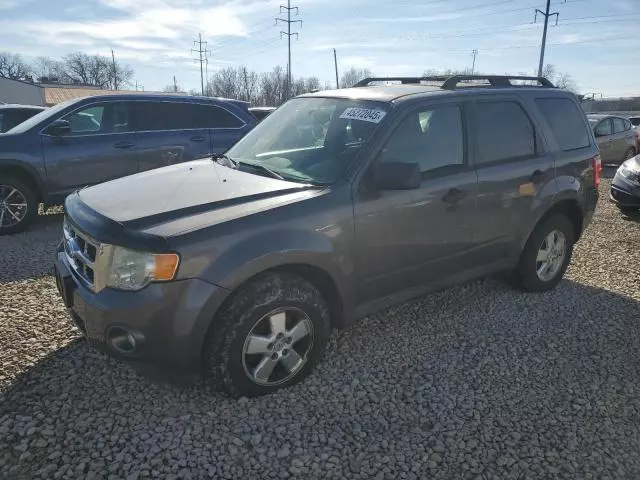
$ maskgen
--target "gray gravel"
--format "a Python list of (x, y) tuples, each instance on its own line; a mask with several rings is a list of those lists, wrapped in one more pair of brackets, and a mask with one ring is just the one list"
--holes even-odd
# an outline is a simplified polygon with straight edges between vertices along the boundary
[[(204, 478), (493, 479), (575, 478), (580, 479), (640, 479), (640, 218), (625, 218), (605, 200), (600, 203), (595, 220), (578, 246), (567, 277), (555, 291), (538, 295), (516, 293), (497, 278), (477, 281), (398, 306), (368, 318), (350, 330), (333, 335), (326, 358), (310, 378), (298, 386), (267, 397), (235, 400), (203, 391), (198, 382), (160, 382), (90, 349), (70, 326), (50, 275), (51, 256), (58, 237), (59, 220), (44, 219), (29, 234), (0, 240), (0, 478), (64, 478)], [(605, 180), (601, 193), (609, 191)]]

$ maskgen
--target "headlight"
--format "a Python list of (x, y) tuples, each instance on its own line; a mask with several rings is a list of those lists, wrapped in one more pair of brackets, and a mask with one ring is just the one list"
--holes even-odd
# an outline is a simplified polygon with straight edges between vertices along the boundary
[(112, 255), (107, 283), (108, 287), (126, 290), (139, 290), (143, 288), (151, 282), (158, 281), (168, 281), (174, 279), (179, 263), (179, 257), (176, 253), (158, 254), (131, 250), (115, 245)]
[(636, 180), (640, 175), (640, 165), (634, 161), (635, 162), (626, 162), (620, 166), (618, 171), (622, 176), (631, 180)]

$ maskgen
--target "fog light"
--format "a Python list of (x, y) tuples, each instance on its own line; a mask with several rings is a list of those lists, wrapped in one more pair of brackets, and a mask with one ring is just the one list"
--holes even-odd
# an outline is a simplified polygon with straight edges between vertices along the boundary
[(139, 353), (142, 345), (144, 342), (144, 337), (141, 333), (129, 330), (120, 326), (109, 328), (107, 332), (107, 338), (109, 346), (118, 353), (124, 355), (135, 355)]

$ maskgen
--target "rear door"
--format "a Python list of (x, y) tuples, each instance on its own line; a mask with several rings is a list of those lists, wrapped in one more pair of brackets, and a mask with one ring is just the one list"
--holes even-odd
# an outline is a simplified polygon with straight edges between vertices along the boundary
[(139, 172), (204, 157), (212, 153), (212, 145), (209, 129), (200, 124), (198, 120), (201, 116), (201, 105), (185, 102), (159, 101), (141, 101), (136, 103), (135, 123), (136, 139), (138, 146), (138, 164)]
[(543, 190), (548, 183), (554, 181), (552, 156), (547, 151), (534, 118), (529, 113), (525, 103), (518, 96), (485, 96), (474, 102), (471, 127), (474, 136), (475, 150), (474, 154), (475, 166), (478, 178), (477, 215), (473, 234), (474, 254), (472, 261), (480, 265), (509, 258), (515, 241), (521, 234), (522, 226), (543, 200)]
[(610, 117), (602, 120), (595, 126), (594, 131), (596, 139), (600, 152), (601, 158), (603, 163), (615, 163), (617, 160), (612, 144), (613, 140), (613, 125)]
[(618, 162), (622, 161), (628, 148), (632, 145), (630, 132), (626, 127), (625, 119), (618, 117), (612, 117), (613, 130), (612, 141), (611, 143), (612, 147), (612, 154), (616, 160)]
[(99, 183), (132, 174), (137, 172), (136, 143), (130, 124), (132, 103), (124, 101), (89, 103), (62, 117), (70, 123), (71, 129), (70, 133), (57, 137), (42, 133), (41, 139), (49, 190), (52, 194), (68, 192), (76, 188)]

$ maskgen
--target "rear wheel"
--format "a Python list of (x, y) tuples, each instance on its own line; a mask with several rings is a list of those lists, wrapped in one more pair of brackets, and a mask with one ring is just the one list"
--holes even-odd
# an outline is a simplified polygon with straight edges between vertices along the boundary
[(31, 187), (21, 179), (12, 175), (0, 174), (0, 235), (20, 232), (26, 229), (33, 221), (37, 213), (38, 205), (37, 196)]
[(517, 286), (526, 292), (537, 292), (546, 291), (555, 287), (561, 280), (571, 259), (575, 235), (573, 225), (567, 217), (561, 214), (554, 214), (537, 225), (530, 237), (521, 255), (518, 265), (513, 273), (513, 277)]
[(287, 273), (270, 273), (258, 277), (238, 290), (216, 318), (214, 327), (208, 337), (204, 352), (205, 376), (209, 383), (217, 387), (223, 386), (233, 396), (259, 396), (295, 384), (308, 375), (323, 351), (330, 331), (330, 319), (326, 302), (318, 290), (303, 278)]

